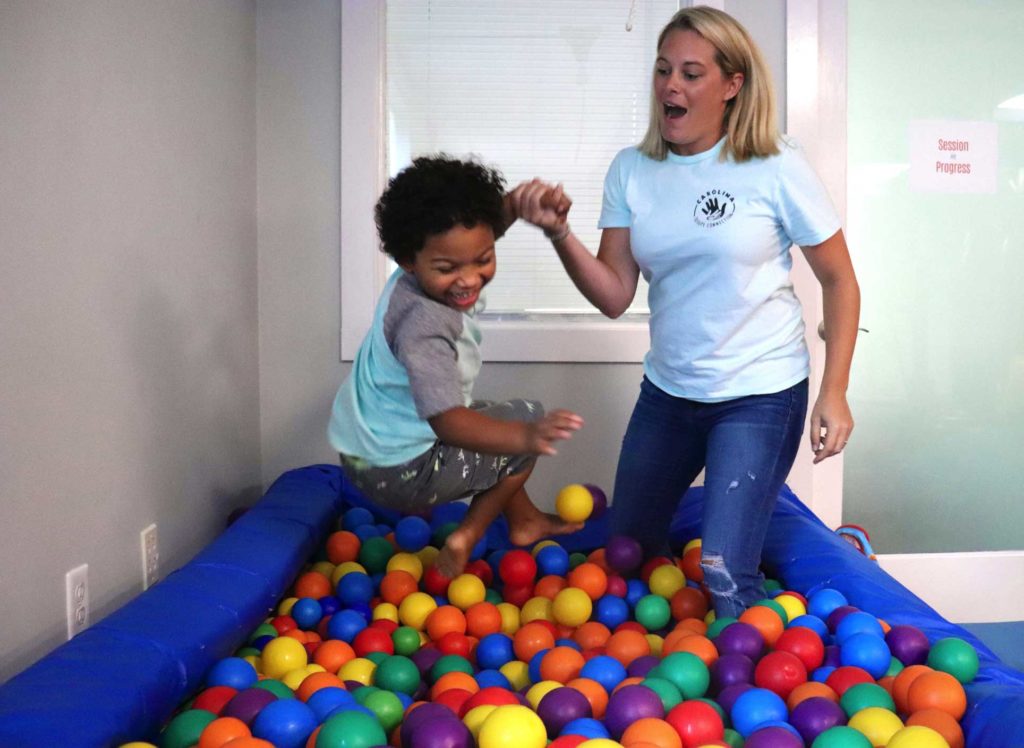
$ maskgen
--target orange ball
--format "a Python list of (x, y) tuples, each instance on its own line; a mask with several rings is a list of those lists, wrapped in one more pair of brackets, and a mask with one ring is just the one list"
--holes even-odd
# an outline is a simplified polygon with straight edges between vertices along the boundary
[(436, 701), (438, 695), (450, 689), (461, 689), (467, 691), (471, 694), (476, 693), (479, 689), (479, 685), (473, 676), (461, 671), (450, 671), (440, 676), (430, 689), (431, 700)]
[(606, 574), (611, 574), (613, 571), (607, 562), (606, 557), (606, 549), (602, 547), (594, 550), (587, 556), (587, 561), (595, 564), (601, 568)]
[(932, 668), (926, 665), (920, 664), (915, 664), (905, 668), (895, 676), (892, 687), (892, 696), (898, 712), (906, 714), (910, 712), (907, 699), (910, 686), (916, 678), (925, 673), (933, 672)]
[(490, 602), (482, 601), (471, 606), (465, 611), (466, 627), (466, 633), (478, 639), (493, 633), (501, 632), (502, 622), (501, 613), (497, 606)]
[(584, 656), (571, 646), (556, 646), (549, 650), (541, 659), (539, 671), (542, 679), (555, 681), (564, 684), (578, 677), (585, 662)]
[(908, 726), (921, 726), (928, 727), (937, 732), (944, 738), (951, 748), (965, 748), (965, 738), (961, 727), (957, 720), (950, 714), (938, 708), (927, 708), (913, 713), (904, 723)]
[(687, 629), (692, 631), (697, 634), (706, 635), (708, 629), (708, 625), (703, 618), (685, 618), (676, 624), (675, 629)]
[(296, 581), (294, 587), (294, 596), (300, 598), (309, 598), (318, 599), (324, 597), (333, 593), (331, 581), (327, 576), (319, 572), (313, 571), (309, 571), (300, 575)]
[(467, 623), (465, 615), (461, 609), (452, 605), (444, 605), (434, 609), (426, 618), (426, 632), (432, 640), (437, 641), (446, 634), (454, 632), (460, 634), (465, 634), (467, 627)]
[(684, 552), (683, 556), (679, 559), (678, 565), (683, 572), (687, 580), (693, 581), (700, 584), (703, 580), (703, 569), (700, 564), (702, 550), (700, 546), (695, 546)]
[(326, 687), (334, 687), (345, 688), (344, 683), (336, 674), (328, 672), (314, 672), (303, 679), (295, 693), (300, 700), (306, 702), (316, 691)]
[(618, 660), (624, 667), (628, 667), (636, 658), (651, 654), (650, 643), (643, 633), (627, 629), (623, 629), (611, 635), (606, 644), (606, 654)]
[(594, 649), (605, 646), (611, 635), (609, 628), (606, 625), (596, 621), (589, 621), (580, 625), (575, 631), (572, 638), (584, 650)]
[(567, 580), (563, 577), (556, 575), (546, 575), (536, 582), (534, 589), (534, 596), (544, 597), (553, 600), (557, 594), (568, 586)]
[(332, 533), (328, 538), (326, 544), (326, 553), (330, 562), (337, 565), (349, 561), (356, 561), (361, 547), (361, 542), (358, 537), (350, 531), (343, 530)]
[(963, 687), (955, 677), (942, 671), (934, 671), (930, 673), (924, 673), (914, 679), (909, 688), (907, 694), (908, 711), (912, 714), (924, 709), (934, 708), (939, 709), (953, 716), (956, 720), (960, 720), (965, 713), (967, 704), (966, 695)]
[(627, 748), (631, 748), (639, 743), (652, 745), (658, 748), (682, 748), (682, 742), (679, 734), (673, 726), (663, 719), (647, 717), (635, 721), (628, 726), (622, 735), (619, 742)]
[(604, 717), (609, 699), (609, 694), (605, 689), (598, 681), (588, 678), (581, 677), (571, 680), (565, 684), (568, 687), (573, 688), (582, 693), (591, 705), (592, 712), (595, 719), (600, 719)]
[(237, 738), (251, 736), (251, 730), (245, 722), (235, 717), (219, 717), (206, 725), (200, 735), (197, 748), (221, 748), (227, 743)]
[(755, 605), (741, 613), (738, 620), (753, 626), (759, 631), (769, 647), (773, 647), (775, 643), (783, 631), (785, 626), (783, 621), (776, 611), (765, 605)]
[(824, 683), (816, 681), (807, 681), (796, 686), (790, 693), (786, 699), (787, 706), (791, 712), (799, 703), (809, 698), (816, 697), (823, 697), (837, 703), (839, 702), (839, 697), (833, 689)]
[(714, 644), (708, 637), (698, 634), (693, 634), (682, 638), (675, 643), (672, 652), (688, 652), (697, 656), (705, 665), (709, 667), (718, 659), (719, 655), (717, 648)]
[(685, 638), (698, 635), (697, 632), (685, 627), (680, 627), (671, 631), (665, 637), (662, 646), (662, 652), (663, 656), (676, 651), (680, 641)]
[(582, 588), (592, 600), (596, 600), (605, 594), (608, 582), (607, 574), (598, 564), (591, 562), (584, 562), (572, 569), (567, 577), (569, 586)]
[(322, 667), (328, 672), (335, 673), (347, 662), (355, 657), (354, 649), (345, 640), (332, 639), (323, 642), (314, 652), (313, 661)]
[(554, 647), (555, 637), (551, 628), (539, 621), (532, 621), (520, 627), (513, 636), (513, 650), (518, 660), (528, 663), (537, 652)]
[(384, 601), (396, 606), (408, 595), (418, 590), (418, 583), (414, 576), (405, 570), (394, 570), (386, 573), (381, 580), (379, 586), (380, 596)]
[(677, 621), (688, 619), (703, 619), (708, 611), (708, 604), (703, 592), (691, 587), (682, 587), (674, 593), (670, 599), (670, 607), (673, 618)]
[(223, 744), (222, 748), (275, 748), (275, 746), (269, 741), (254, 737), (248, 736), (242, 736), (231, 740)]

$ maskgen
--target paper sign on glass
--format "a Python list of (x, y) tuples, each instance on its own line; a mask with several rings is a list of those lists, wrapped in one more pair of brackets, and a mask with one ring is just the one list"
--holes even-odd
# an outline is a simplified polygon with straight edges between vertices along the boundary
[(997, 187), (998, 149), (997, 144), (998, 130), (995, 122), (968, 121), (916, 120), (909, 123), (910, 187), (912, 191), (955, 193), (996, 193)]

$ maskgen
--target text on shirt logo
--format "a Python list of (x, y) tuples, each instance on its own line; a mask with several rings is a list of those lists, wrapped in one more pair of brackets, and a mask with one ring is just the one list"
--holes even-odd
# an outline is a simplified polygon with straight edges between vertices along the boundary
[(729, 192), (719, 189), (713, 189), (704, 192), (697, 199), (694, 210), (694, 220), (697, 225), (708, 228), (712, 228), (723, 223), (733, 216), (735, 209), (735, 199)]

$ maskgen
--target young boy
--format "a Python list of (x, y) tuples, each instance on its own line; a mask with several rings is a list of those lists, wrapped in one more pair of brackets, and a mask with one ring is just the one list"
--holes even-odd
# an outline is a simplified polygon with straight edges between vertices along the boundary
[(472, 496), (471, 506), (460, 525), (449, 535), (434, 564), (449, 579), (462, 572), (473, 548), (499, 513), (506, 514), (512, 544), (526, 546), (544, 537), (574, 531), (581, 526), (538, 511), (523, 488), (538, 455), (555, 455), (554, 442), (568, 438), (583, 425), (580, 416), (563, 409), (545, 415), (539, 403), (525, 400), (478, 404), (471, 400), (471, 389), (481, 366), (480, 333), (475, 316), (483, 307), (482, 291), (496, 273), (495, 239), (503, 235), (513, 211), (505, 207), (504, 177), (481, 164), (441, 156), (419, 158), (390, 181), (374, 210), (382, 248), (399, 266), (382, 291), (371, 327), (335, 399), (328, 431), (330, 442), (339, 453), (344, 474), (375, 503), (403, 512), (425, 512), (437, 504)]

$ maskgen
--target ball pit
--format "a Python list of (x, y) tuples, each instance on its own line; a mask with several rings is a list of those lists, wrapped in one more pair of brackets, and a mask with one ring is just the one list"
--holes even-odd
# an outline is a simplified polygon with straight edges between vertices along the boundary
[[(648, 566), (645, 571), (624, 572), (621, 583), (628, 593), (634, 591), (633, 602), (627, 602), (629, 617), (610, 628), (592, 617), (574, 626), (557, 620), (536, 620), (526, 626), (543, 626), (550, 638), (535, 630), (532, 644), (541, 644), (530, 657), (523, 661), (514, 646), (511, 654), (516, 658), (486, 663), (484, 668), (479, 661), (480, 645), (485, 636), (500, 633), (493, 628), (497, 625), (506, 642), (514, 644), (516, 636), (524, 628), (516, 613), (494, 601), (495, 590), (500, 594), (503, 584), (498, 569), (500, 556), (491, 564), (492, 582), (485, 582), (484, 598), (471, 603), (461, 598), (462, 606), (455, 605), (464, 615), (466, 629), (445, 631), (440, 637), (432, 637), (427, 622), (432, 611), (455, 604), (444, 592), (428, 591), (429, 563), (423, 565), (417, 592), (405, 596), (422, 595), (413, 599), (418, 604), (409, 606), (402, 615), (402, 600), (387, 602), (395, 607), (393, 616), (378, 601), (386, 588), (390, 597), (401, 597), (401, 587), (408, 589), (408, 579), (395, 591), (391, 585), (380, 586), (387, 575), (397, 570), (416, 578), (407, 559), (401, 560), (402, 568), (389, 567), (401, 547), (389, 528), (358, 512), (346, 512), (341, 526), (361, 544), (355, 547), (348, 536), (327, 545), (327, 549), (320, 552), (329, 559), (331, 554), (338, 560), (337, 564), (360, 563), (366, 571), (348, 568), (335, 581), (335, 595), (312, 597), (308, 585), (316, 587), (317, 579), (312, 574), (331, 579), (325, 575), (322, 558), (293, 576), (296, 581), (267, 623), (256, 623), (241, 647), (221, 660), (234, 660), (230, 664), (222, 665), (219, 659), (203, 669), (204, 676), (207, 672), (210, 678), (198, 681), (202, 685), (195, 700), (222, 713), (237, 696), (245, 694), (236, 706), (244, 706), (245, 700), (266, 701), (247, 721), (207, 712), (215, 717), (206, 723), (206, 728), (216, 720), (234, 719), (253, 732), (247, 739), (235, 723), (239, 739), (259, 741), (255, 726), (262, 716), (263, 723), (276, 715), (287, 724), (268, 726), (260, 723), (259, 730), (266, 735), (276, 730), (270, 743), (299, 745), (295, 736), (308, 729), (310, 714), (317, 726), (306, 738), (312, 746), (351, 748), (352, 740), (362, 740), (364, 745), (381, 745), (389, 741), (391, 732), (405, 729), (419, 711), (433, 705), (445, 710), (432, 724), (442, 725), (447, 746), (472, 745), (475, 736), (488, 735), (491, 745), (501, 746), (503, 740), (529, 745), (529, 738), (516, 735), (513, 739), (508, 733), (530, 733), (529, 725), (534, 723), (524, 716), (519, 721), (506, 719), (502, 730), (496, 725), (489, 732), (484, 732), (487, 722), (499, 707), (493, 704), (482, 704), (474, 708), (494, 707), (484, 716), (478, 713), (479, 722), (472, 729), (464, 721), (466, 713), (458, 714), (483, 687), (480, 680), (501, 677), (508, 686), (496, 686), (509, 694), (532, 685), (528, 671), (535, 664), (535, 677), (545, 680), (557, 672), (561, 680), (554, 688), (567, 689), (584, 697), (593, 716), (574, 718), (562, 725), (563, 730), (575, 722), (587, 726), (573, 729), (588, 729), (592, 735), (552, 735), (535, 708), (519, 703), (500, 705), (525, 709), (540, 720), (544, 730), (541, 746), (548, 738), (580, 737), (591, 741), (615, 740), (615, 731), (603, 736), (594, 724), (607, 727), (607, 708), (612, 705), (611, 718), (614, 724), (622, 704), (615, 700), (616, 694), (651, 693), (657, 701), (661, 716), (641, 717), (630, 721), (618, 736), (624, 741), (632, 725), (650, 725), (650, 733), (639, 736), (630, 732), (629, 745), (654, 745), (675, 748), (670, 734), (664, 732), (664, 725), (669, 725), (675, 735), (682, 735), (671, 719), (674, 708), (685, 707), (692, 711), (696, 704), (705, 705), (705, 717), (709, 711), (724, 714), (722, 736), (702, 736), (705, 745), (735, 744), (732, 713), (739, 703), (740, 722), (745, 725), (747, 741), (769, 741), (765, 745), (781, 744), (800, 731), (785, 719), (793, 720), (793, 705), (783, 720), (754, 720), (744, 709), (757, 700), (746, 694), (772, 690), (737, 676), (732, 681), (720, 681), (716, 665), (726, 653), (721, 652), (720, 634), (736, 622), (724, 622), (717, 630), (712, 619), (698, 634), (693, 625), (671, 607), (672, 597), (681, 590), (700, 590), (692, 585), (675, 590), (670, 597), (657, 595), (670, 604), (671, 613), (666, 629), (645, 634), (635, 628), (637, 603), (648, 595), (658, 594), (649, 588), (644, 595), (634, 593), (642, 584), (645, 573), (648, 581), (663, 562)], [(826, 636), (832, 636), (841, 623), (858, 610), (843, 610), (839, 615), (833, 615), (840, 608), (858, 606), (855, 596), (844, 590), (848, 605), (840, 602), (821, 617), (813, 612), (814, 595), (808, 585), (806, 613), (801, 613), (799, 604), (784, 600), (775, 604), (782, 608), (781, 614), (770, 604), (758, 606), (766, 609), (743, 621), (761, 635), (761, 643), (750, 662), (756, 666), (768, 655), (784, 652), (798, 659), (809, 674), (813, 668), (800, 655), (814, 658), (814, 653), (793, 651), (782, 636), (790, 630), (785, 622), (792, 619), (791, 624), (806, 616), (803, 627), (821, 636), (811, 623), (812, 618), (826, 623)], [(936, 724), (949, 731), (949, 719), (953, 719), (953, 726), (962, 732), (953, 715), (958, 713), (961, 697), (966, 698), (964, 686), (955, 673), (925, 664), (926, 670), (906, 681), (904, 703), (923, 706), (915, 713), (933, 717)], [(834, 664), (819, 666), (835, 668), (828, 675), (842, 674), (832, 681), (840, 687), (836, 689), (836, 701), (822, 695), (808, 695), (795, 704), (805, 704), (800, 713), (813, 712), (813, 707), (826, 711), (821, 702), (835, 706), (845, 694), (848, 702), (858, 695), (857, 687), (863, 682), (859, 666), (844, 665), (838, 658), (842, 655), (842, 646), (831, 644), (821, 649), (831, 649)], [(570, 549), (546, 550), (556, 547), (547, 545), (530, 555), (536, 560), (545, 551), (548, 557), (573, 558), (568, 573), (588, 563), (604, 573), (604, 591), (597, 598), (590, 596), (600, 585), (576, 588), (584, 591), (589, 599), (596, 600), (619, 589), (617, 582), (613, 584), (614, 571), (607, 564), (607, 555), (569, 553)], [(915, 715), (897, 715), (902, 725), (885, 739), (902, 741), (897, 745), (912, 746), (932, 737), (926, 730), (938, 734), (934, 726), (910, 723)], [(662, 651), (661, 644), (669, 641), (669, 634), (679, 633), (676, 642), (707, 641), (715, 648), (715, 657), (706, 663), (700, 655), (706, 651), (696, 646), (696, 651)], [(265, 687), (258, 689), (246, 682), (246, 675), (237, 684), (237, 692), (232, 696), (225, 689), (232, 689), (230, 670), (241, 667), (239, 663), (258, 668)], [(458, 655), (473, 671), (468, 673), (461, 669), (439, 672), (453, 661), (447, 661), (435, 674), (434, 667), (445, 656), (454, 656), (437, 648), (464, 647), (469, 642), (469, 649)], [(191, 708), (173, 717), (166, 727), (174, 725), (186, 732), (205, 720), (205, 716), (195, 714), (206, 709)], [(896, 724), (886, 717), (870, 712), (860, 720), (868, 725), (864, 728), (876, 736), (887, 733)], [(574, 651), (584, 660), (578, 672), (553, 657), (545, 669), (545, 656), (557, 649), (559, 654)], [(469, 632), (469, 610), (476, 605), (489, 605), (483, 617), (481, 636)], [(372, 720), (380, 732), (366, 738), (358, 729), (338, 728), (342, 715), (359, 715), (359, 717), (346, 717), (347, 724), (368, 724), (366, 720)], [(402, 746), (423, 745), (425, 748), (441, 747), (436, 738), (410, 734)], [(848, 735), (848, 732), (837, 732), (838, 726), (821, 729), (814, 742), (824, 739), (824, 747), (847, 745), (839, 742), (828, 743), (832, 735)], [(905, 665), (898, 655), (901, 652), (908, 660), (918, 657), (885, 640), (896, 627), (889, 628), (881, 638), (892, 652), (892, 658)], [(315, 610), (308, 602), (299, 605), (304, 599), (319, 604), (324, 619), (311, 626), (304, 608)], [(785, 701), (811, 691), (803, 686), (818, 686), (826, 688), (824, 682), (806, 681), (790, 690)], [(340, 598), (337, 587), (343, 586), (352, 601), (330, 611), (330, 597)], [(391, 668), (405, 673), (405, 686), (389, 679)], [(583, 575), (585, 584), (602, 578), (588, 567)], [(875, 708), (894, 715), (890, 709), (873, 704), (855, 711), (855, 715)], [(373, 588), (369, 597), (360, 588), (366, 586), (359, 574), (370, 580)], [(362, 618), (361, 627), (351, 632), (341, 625), (347, 621), (351, 625), (360, 626), (354, 618)], [(372, 632), (359, 638), (359, 653), (351, 645), (364, 629)], [(453, 678), (436, 688), (449, 675), (468, 675), (469, 681)], [(785, 590), (785, 595), (800, 603), (800, 592)], [(294, 641), (305, 654), (305, 662), (294, 644), (274, 644), (279, 641)], [(657, 580), (670, 576), (665, 571), (655, 578), (658, 590), (666, 591)], [(896, 683), (902, 673), (891, 673), (891, 687), (896, 690)], [(276, 706), (290, 700), (285, 698), (290, 691), (295, 706)], [(341, 685), (328, 685), (324, 675), (333, 676)], [(361, 553), (362, 544), (369, 543), (375, 553)], [(541, 576), (542, 564), (538, 561), (534, 583)], [(884, 678), (867, 673), (873, 685)], [(668, 559), (677, 568), (681, 568), (681, 558)], [(596, 705), (600, 704), (602, 695), (607, 699), (602, 712)], [(877, 637), (877, 633), (860, 631), (850, 637), (866, 634)], [(640, 636), (612, 638), (622, 632)], [(268, 697), (251, 695), (258, 690), (271, 695)], [(393, 544), (390, 552), (378, 540)], [(432, 697), (435, 700), (418, 703), (413, 700)], [(301, 664), (288, 668), (289, 658)], [(967, 690), (976, 687), (972, 680), (968, 679)], [(304, 579), (300, 595), (298, 578)], [(298, 724), (290, 734), (288, 724)], [(592, 616), (597, 616), (598, 605), (594, 605)], [(269, 662), (274, 678), (265, 669)], [(584, 672), (586, 667), (596, 661), (597, 665)], [(955, 664), (944, 664), (947, 669), (955, 669)], [(579, 648), (569, 647), (565, 642), (573, 642)], [(648, 647), (637, 646), (641, 638)], [(2, 712), (0, 712), (0, 735), (2, 735)], [(266, 744), (267, 737), (253, 745)], [(215, 678), (218, 666), (223, 673)], [(330, 637), (332, 627), (338, 637)], [(415, 677), (415, 687), (407, 678)], [(679, 737), (681, 746), (686, 745), (683, 737)], [(780, 631), (774, 621), (783, 623)], [(276, 620), (280, 628), (269, 623)], [(481, 574), (473, 574), (483, 582)], [(912, 699), (911, 690), (917, 688)]]

